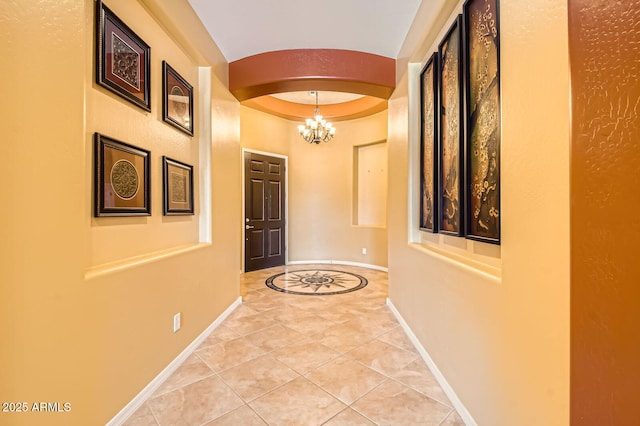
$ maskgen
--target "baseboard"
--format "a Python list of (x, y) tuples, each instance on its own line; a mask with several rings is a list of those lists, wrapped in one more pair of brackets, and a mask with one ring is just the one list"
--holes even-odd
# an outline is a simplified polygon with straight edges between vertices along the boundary
[(386, 267), (370, 264), (357, 262), (336, 260), (306, 260), (302, 261), (291, 261), (287, 263), (287, 265), (310, 264), (332, 264), (353, 266), (360, 267), (388, 272), (388, 268)]
[(210, 325), (190, 344), (172, 361), (135, 397), (115, 416), (107, 423), (107, 426), (118, 426), (122, 424), (134, 413), (141, 407), (144, 403), (177, 368), (193, 353), (215, 328), (216, 328), (243, 302), (240, 296)]
[(310, 264), (332, 264), (332, 260), (305, 260), (301, 261), (291, 261), (287, 262), (287, 265), (291, 265)]
[(437, 367), (435, 363), (426, 350), (419, 341), (399, 312), (388, 297), (387, 302), (388, 306), (399, 322), (409, 338), (418, 351), (421, 356), (447, 396), (463, 421), (468, 426), (477, 426), (477, 424), (471, 415), (455, 393), (452, 387), (449, 385), (444, 376)]

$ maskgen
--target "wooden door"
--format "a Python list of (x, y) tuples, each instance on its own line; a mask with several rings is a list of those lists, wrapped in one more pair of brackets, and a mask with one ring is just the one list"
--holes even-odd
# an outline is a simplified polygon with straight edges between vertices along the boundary
[(245, 164), (245, 271), (251, 271), (285, 264), (285, 166), (284, 159), (250, 152), (245, 152), (244, 160)]

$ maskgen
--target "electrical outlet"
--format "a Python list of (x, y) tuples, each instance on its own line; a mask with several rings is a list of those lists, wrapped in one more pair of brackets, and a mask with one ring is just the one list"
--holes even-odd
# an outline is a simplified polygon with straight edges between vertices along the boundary
[(362, 248), (362, 254), (365, 255), (367, 254), (367, 250), (366, 248)]
[(178, 313), (174, 315), (173, 320), (173, 331), (174, 333), (178, 331), (180, 329), (181, 325), (181, 313)]

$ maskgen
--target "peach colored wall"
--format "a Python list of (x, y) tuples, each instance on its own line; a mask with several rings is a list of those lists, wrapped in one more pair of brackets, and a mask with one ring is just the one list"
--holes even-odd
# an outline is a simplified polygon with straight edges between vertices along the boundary
[[(559, 0), (515, 0), (501, 3), (502, 177), (502, 245), (497, 252), (481, 243), (468, 245), (453, 238), (438, 238), (425, 248), (415, 237), (413, 217), (418, 213), (411, 188), (415, 188), (419, 114), (408, 91), (415, 91), (418, 74), (399, 68), (399, 83), (389, 105), (389, 297), (478, 425), (564, 425), (568, 424), (569, 376), (569, 97), (567, 42), (567, 4)], [(432, 21), (440, 24), (440, 31), (427, 30), (429, 22), (416, 21), (407, 39), (415, 43), (405, 58), (399, 58), (398, 63), (411, 62), (419, 70), (461, 9), (462, 1), (444, 1), (441, 16), (432, 16)], [(489, 260), (478, 262), (477, 251), (489, 250)]]
[[(354, 188), (353, 163), (353, 147), (386, 140), (387, 131), (387, 111), (365, 118), (335, 123), (336, 135), (330, 143), (317, 145), (305, 143), (298, 135), (295, 126), (291, 127), (290, 186), (289, 214), (290, 250), (289, 260), (340, 260), (364, 263), (387, 267), (387, 228), (353, 225), (353, 192)], [(362, 248), (367, 248), (367, 255), (362, 255)]]
[(355, 147), (353, 151), (354, 161), (353, 165), (355, 184), (353, 205), (355, 209), (354, 215), (354, 224), (362, 226), (382, 227), (386, 229), (387, 198), (387, 182), (388, 178), (387, 167), (387, 148), (385, 142)]
[[(0, 287), (0, 312), (5, 330), (0, 347), (0, 401), (69, 401), (78, 412), (91, 412), (98, 402), (85, 399), (84, 395), (95, 392), (96, 351), (86, 348), (85, 338), (96, 321), (92, 313), (94, 305), (90, 292), (83, 282), (83, 261), (87, 247), (85, 235), (85, 204), (91, 200), (85, 190), (84, 147), (85, 1), (71, 0), (66, 2), (14, 1), (0, 3), (0, 54), (3, 58), (0, 85), (4, 94), (0, 107), (3, 124), (0, 128), (0, 149), (4, 165), (0, 170), (1, 181), (14, 183), (3, 185), (1, 191), (5, 206), (1, 212)], [(58, 424), (69, 424), (72, 414), (16, 414), (0, 413), (0, 424), (54, 423), (57, 415)]]
[[(25, 0), (0, 4), (1, 56), (12, 59), (3, 64), (2, 90), (13, 102), (2, 102), (2, 115), (8, 120), (2, 128), (2, 156), (8, 160), (1, 177), (20, 183), (4, 187), (2, 195), (8, 203), (2, 214), (2, 294), (0, 311), (7, 330), (0, 348), (0, 401), (71, 402), (71, 413), (0, 414), (0, 424), (33, 425), (104, 424), (111, 419), (239, 296), (240, 180), (239, 105), (226, 88), (226, 76), (219, 64), (224, 60), (211, 39), (195, 37), (204, 31), (185, 0), (107, 1), (111, 8), (151, 46), (152, 113), (146, 113), (93, 84), (94, 0), (41, 1)], [(152, 217), (92, 219), (92, 135), (95, 130), (152, 151)], [(205, 108), (197, 107), (196, 137), (189, 138), (161, 122), (161, 59), (169, 60), (196, 88), (196, 102), (204, 101)], [(160, 159), (163, 154), (196, 164), (198, 189), (208, 188), (197, 200), (197, 216), (163, 218), (160, 201), (162, 193)], [(174, 334), (170, 322), (174, 313), (182, 312), (183, 328)], [(199, 77), (198, 67), (211, 67), (214, 73)], [(212, 244), (203, 230), (211, 228)], [(193, 44), (181, 45), (179, 40), (193, 40)], [(202, 124), (215, 122), (210, 131)], [(210, 210), (212, 219), (202, 213)]]
[[(298, 123), (272, 116), (246, 107), (241, 107), (241, 138), (243, 147), (288, 156), (288, 209), (288, 261), (327, 260), (337, 260), (364, 263), (387, 267), (387, 247), (386, 228), (353, 225), (353, 147), (385, 140), (387, 127), (387, 115), (385, 111), (366, 118), (334, 123), (337, 130), (336, 135), (331, 142), (318, 145), (305, 143), (299, 136), (297, 130)], [(367, 248), (367, 255), (362, 255), (362, 248)]]
[(288, 121), (259, 111), (245, 106), (241, 106), (240, 131), (242, 147), (248, 149), (267, 152), (285, 156), (289, 155), (291, 140), (290, 127), (294, 124)]

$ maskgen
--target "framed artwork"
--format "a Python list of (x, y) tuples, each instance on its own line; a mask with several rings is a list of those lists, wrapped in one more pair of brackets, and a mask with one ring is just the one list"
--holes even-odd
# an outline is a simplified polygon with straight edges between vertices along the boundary
[(420, 230), (434, 232), (438, 231), (437, 207), (438, 195), (437, 183), (438, 169), (438, 100), (438, 54), (434, 53), (427, 62), (420, 75), (421, 109), (420, 182), (421, 191), (420, 204)]
[(94, 133), (94, 216), (138, 216), (151, 214), (150, 193), (150, 152), (103, 135)]
[(176, 161), (165, 156), (162, 157), (163, 165), (164, 209), (164, 215), (194, 215), (193, 166)]
[(150, 111), (150, 47), (108, 8), (99, 0), (96, 4), (96, 83), (115, 93), (146, 111)]
[(500, 94), (498, 0), (467, 0), (464, 5), (466, 59), (465, 75), (467, 91), (466, 102), (467, 138), (466, 142), (467, 162), (466, 204), (467, 208), (466, 238), (500, 244), (500, 137), (501, 117)]
[(193, 87), (165, 61), (162, 62), (163, 76), (163, 120), (182, 131), (192, 136), (194, 132), (193, 108), (194, 96)]
[(461, 32), (462, 18), (459, 14), (439, 46), (440, 69), (439, 82), (440, 103), (439, 124), (440, 147), (439, 152), (439, 197), (438, 201), (439, 219), (439, 232), (447, 234), (459, 236), (463, 235), (463, 206), (464, 202), (463, 195), (463, 116), (462, 54), (462, 36)]

